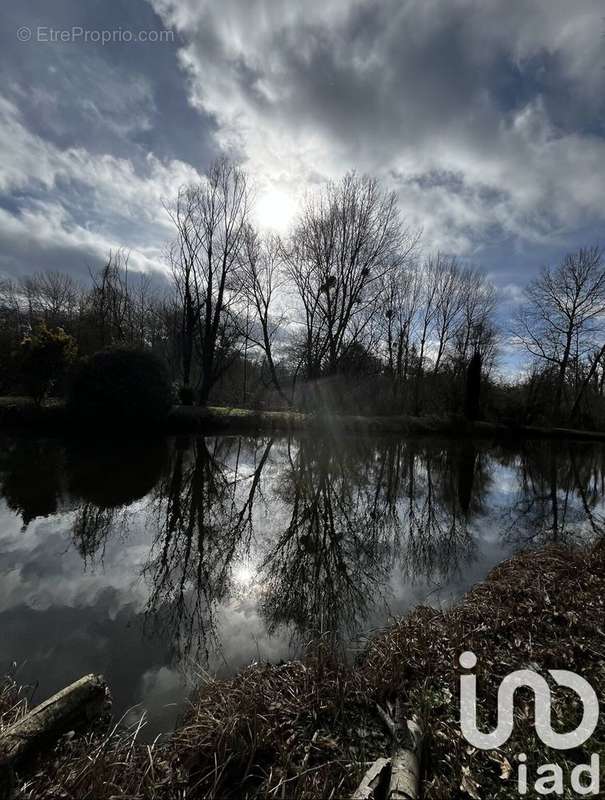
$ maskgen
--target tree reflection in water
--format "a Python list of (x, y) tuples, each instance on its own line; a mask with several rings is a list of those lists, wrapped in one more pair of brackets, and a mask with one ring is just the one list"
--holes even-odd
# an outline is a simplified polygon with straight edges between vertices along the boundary
[(80, 499), (71, 534), (75, 545), (86, 563), (102, 559), (109, 536), (114, 531), (127, 536), (131, 516), (136, 512), (136, 504), (152, 492), (160, 479), (166, 464), (167, 456), (167, 445), (165, 439), (88, 442), (70, 442), (67, 447), (66, 460), (67, 480), (71, 496)]
[(250, 469), (239, 464), (244, 440), (231, 438), (209, 439), (198, 437), (191, 443), (187, 440), (175, 442), (166, 478), (158, 486), (156, 500), (158, 531), (145, 572), (150, 577), (152, 586), (148, 609), (150, 613), (161, 612), (156, 618), (171, 628), (175, 648), (181, 656), (192, 652), (208, 654), (208, 646), (215, 633), (215, 608), (228, 599), (232, 583), (232, 566), (236, 556), (241, 556), (249, 550), (253, 530), (252, 515), (262, 473), (272, 448), (272, 439), (254, 445), (254, 466)]
[(335, 634), (343, 628), (353, 630), (357, 620), (377, 597), (388, 577), (388, 569), (392, 560), (394, 527), (391, 509), (370, 493), (376, 467), (372, 460), (365, 460), (358, 447), (337, 448), (316, 439), (303, 439), (296, 448), (288, 441), (288, 458), (277, 489), (277, 495), (291, 512), (285, 530), (275, 530), (261, 564), (263, 595), (261, 606), (270, 632), (282, 625), (292, 626), (299, 634)]
[(518, 478), (517, 494), (505, 511), (505, 535), (516, 544), (527, 545), (559, 544), (573, 541), (583, 534), (602, 536), (605, 531), (605, 518), (603, 508), (603, 499), (605, 492), (605, 448), (575, 443), (562, 443), (551, 441), (537, 441), (526, 445), (520, 454), (508, 455), (508, 463), (514, 465)]
[[(359, 631), (372, 608), (381, 600), (392, 579), (444, 579), (472, 557), (474, 541), (467, 524), (480, 502), (474, 498), (473, 479), (485, 488), (487, 481), (482, 461), (474, 450), (453, 456), (445, 447), (436, 450), (426, 443), (304, 438), (273, 445), (272, 440), (200, 439), (175, 445), (167, 475), (157, 488), (158, 533), (146, 571), (153, 587), (148, 611), (172, 630), (176, 649), (182, 655), (198, 650), (207, 655), (210, 642), (215, 646), (216, 609), (234, 596), (233, 567), (249, 559), (255, 564), (260, 610), (270, 634), (284, 627), (298, 641), (326, 635), (334, 643)], [(261, 496), (270, 513), (263, 518), (255, 510), (255, 503)], [(459, 474), (471, 461), (473, 474), (462, 479)]]
[(0, 448), (0, 471), (2, 486), (2, 494), (9, 508), (21, 517), (24, 531), (35, 518), (50, 516), (58, 511), (65, 493), (64, 480), (64, 453), (52, 440), (38, 439), (29, 436), (18, 439), (5, 437)]
[(463, 441), (440, 442), (429, 439), (373, 439), (325, 434), (295, 438), (199, 437), (121, 446), (77, 445), (48, 440), (6, 441), (0, 455), (2, 491), (7, 507), (20, 516), (25, 529), (34, 519), (67, 511), (72, 513), (72, 538), (87, 563), (101, 559), (109, 536), (127, 536), (131, 520), (145, 523), (152, 536), (143, 571), (149, 590), (147, 616), (150, 626), (168, 630), (176, 657), (206, 658), (220, 646), (219, 613), (243, 594), (238, 575), (243, 564), (250, 565), (251, 577), (244, 590), (270, 633), (284, 632), (299, 643), (320, 636), (335, 645), (365, 629), (377, 606), (387, 609), (390, 593), (417, 582), (425, 587), (450, 581), (478, 557), (478, 542), (485, 530), (511, 547), (567, 541), (573, 537), (602, 535), (604, 529), (605, 447), (534, 441), (515, 451)]

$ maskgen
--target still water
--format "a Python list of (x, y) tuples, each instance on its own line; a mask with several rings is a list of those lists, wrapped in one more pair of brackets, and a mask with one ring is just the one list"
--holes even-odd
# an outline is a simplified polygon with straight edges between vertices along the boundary
[(32, 686), (36, 702), (88, 672), (103, 672), (112, 687), (115, 713), (131, 722), (147, 711), (147, 736), (171, 729), (191, 686), (203, 672), (225, 677), (255, 659), (275, 661), (297, 655), (318, 634), (348, 659), (363, 646), (363, 637), (416, 604), (447, 605), (518, 549), (593, 537), (605, 526), (605, 449), (597, 445), (533, 442), (516, 449), (470, 442), (316, 435), (296, 438), (187, 437), (140, 443), (86, 443), (44, 438), (2, 436), (0, 445), (0, 671), (16, 670), (17, 680)]

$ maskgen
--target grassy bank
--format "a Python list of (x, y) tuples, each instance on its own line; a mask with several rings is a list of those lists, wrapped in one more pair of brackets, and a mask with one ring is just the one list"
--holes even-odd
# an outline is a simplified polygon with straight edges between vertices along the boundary
[[(181, 406), (174, 406), (169, 413), (163, 433), (216, 433), (297, 432), (329, 429), (342, 432), (375, 435), (395, 434), (434, 435), (497, 439), (515, 439), (542, 438), (605, 441), (605, 431), (590, 431), (554, 427), (544, 428), (525, 426), (513, 426), (483, 421), (472, 423), (459, 416), (360, 416), (327, 414), (309, 414), (292, 411), (270, 411), (211, 406), (206, 408)], [(27, 398), (0, 398), (0, 428), (17, 428), (55, 431), (70, 430), (70, 420), (63, 403), (56, 400), (39, 407)]]
[[(531, 694), (518, 695), (514, 736), (497, 752), (474, 751), (461, 737), (458, 720), (458, 656), (468, 649), (477, 654), (480, 694), (493, 712), (479, 717), (485, 728), (495, 725), (495, 696), (500, 682), (510, 671), (529, 666), (541, 672), (553, 668), (575, 670), (587, 679), (601, 698), (605, 691), (605, 633), (603, 629), (605, 586), (605, 545), (584, 550), (555, 548), (520, 555), (496, 569), (457, 605), (446, 612), (421, 607), (375, 637), (352, 668), (334, 662), (321, 646), (310, 648), (305, 661), (277, 665), (253, 664), (229, 681), (208, 680), (198, 690), (181, 725), (166, 744), (138, 745), (133, 731), (97, 732), (63, 741), (52, 754), (19, 777), (18, 798), (108, 798), (193, 798), (210, 797), (333, 798), (349, 796), (372, 759), (389, 753), (389, 744), (374, 705), (398, 697), (405, 717), (415, 717), (425, 732), (423, 778), (425, 800), (517, 798), (515, 758), (521, 752), (527, 753), (530, 775), (537, 764), (555, 761), (569, 769), (576, 763), (588, 763), (592, 752), (605, 753), (605, 733), (602, 723), (586, 746), (567, 752), (550, 752), (534, 737)], [(566, 694), (553, 692), (553, 727), (568, 730), (576, 726), (578, 709)], [(8, 724), (27, 707), (15, 686), (7, 686), (1, 698), (0, 727)]]
[(238, 432), (243, 431), (293, 431), (335, 429), (348, 433), (387, 434), (445, 435), (484, 438), (550, 438), (605, 441), (605, 432), (552, 427), (511, 426), (490, 422), (471, 422), (460, 416), (361, 416), (326, 414), (310, 414), (286, 411), (267, 411), (220, 407), (201, 408), (177, 406), (172, 409), (168, 423), (169, 429), (181, 432), (190, 431), (218, 430)]

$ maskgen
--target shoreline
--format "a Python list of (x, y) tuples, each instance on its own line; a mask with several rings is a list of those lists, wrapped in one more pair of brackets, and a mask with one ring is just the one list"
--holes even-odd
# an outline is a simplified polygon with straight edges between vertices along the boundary
[(591, 431), (556, 427), (514, 426), (484, 421), (470, 422), (461, 416), (440, 417), (434, 416), (359, 416), (328, 414), (322, 416), (298, 412), (253, 410), (224, 407), (212, 407), (205, 408), (177, 406), (170, 411), (168, 422), (169, 429), (179, 432), (195, 432), (213, 428), (236, 432), (244, 430), (301, 432), (334, 429), (344, 433), (377, 434), (441, 435), (464, 438), (505, 438), (524, 439), (537, 438), (605, 441), (605, 431)]
[[(222, 406), (199, 407), (195, 406), (173, 406), (163, 426), (153, 433), (169, 434), (206, 434), (264, 432), (287, 433), (328, 430), (361, 435), (438, 435), (458, 438), (526, 440), (531, 439), (548, 439), (605, 442), (605, 431), (579, 430), (559, 427), (513, 426), (487, 421), (470, 422), (461, 416), (440, 417), (434, 416), (419, 417), (409, 416), (359, 416), (328, 414), (320, 415), (289, 411), (254, 410)], [(27, 429), (38, 431), (67, 432), (72, 429), (65, 404), (55, 400), (39, 407), (26, 398), (0, 397), (0, 428)]]
[[(197, 797), (350, 797), (370, 762), (389, 754), (389, 741), (375, 708), (397, 697), (404, 717), (415, 719), (425, 734), (423, 789), (425, 800), (517, 797), (516, 755), (527, 752), (530, 776), (542, 762), (557, 760), (567, 775), (574, 765), (589, 762), (594, 743), (604, 742), (602, 721), (591, 741), (569, 753), (555, 753), (538, 742), (526, 704), (517, 705), (513, 737), (495, 752), (472, 749), (459, 733), (459, 654), (470, 650), (478, 656), (477, 673), (485, 709), (494, 708), (498, 685), (513, 670), (529, 667), (542, 673), (552, 668), (573, 670), (589, 681), (600, 697), (605, 692), (603, 613), (605, 590), (605, 543), (580, 548), (552, 546), (519, 554), (497, 567), (452, 607), (444, 610), (420, 606), (375, 635), (352, 667), (335, 661), (321, 643), (309, 649), (304, 660), (278, 664), (254, 663), (229, 680), (206, 678), (191, 699), (187, 715), (169, 738), (152, 746), (137, 743), (131, 731), (98, 732), (59, 743), (52, 757), (38, 764), (29, 789), (54, 787), (57, 796), (126, 797), (169, 800), (191, 793)], [(577, 723), (567, 695), (556, 692), (557, 721), (567, 731)], [(2, 696), (1, 720), (10, 717), (7, 694)], [(494, 727), (495, 712), (482, 719), (483, 727)]]

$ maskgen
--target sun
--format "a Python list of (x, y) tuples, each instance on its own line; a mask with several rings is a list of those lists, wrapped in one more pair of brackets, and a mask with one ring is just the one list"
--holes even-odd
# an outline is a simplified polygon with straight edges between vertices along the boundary
[(272, 230), (278, 233), (285, 233), (289, 227), (293, 220), (296, 212), (296, 206), (293, 196), (283, 190), (275, 189), (271, 189), (259, 194), (256, 205), (255, 213), (258, 225), (263, 229)]
[(254, 582), (256, 577), (256, 573), (250, 565), (242, 564), (234, 569), (233, 573), (233, 577), (236, 583), (243, 587), (251, 587)]

